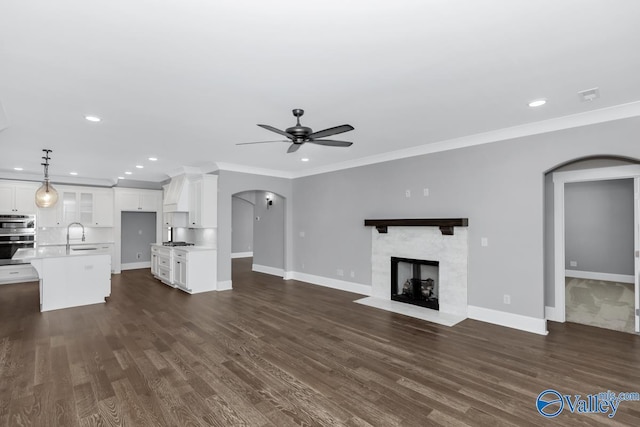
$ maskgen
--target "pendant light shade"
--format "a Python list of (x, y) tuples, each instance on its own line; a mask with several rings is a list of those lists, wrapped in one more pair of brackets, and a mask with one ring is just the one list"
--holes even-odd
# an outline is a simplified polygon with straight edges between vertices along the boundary
[(58, 199), (58, 193), (53, 186), (49, 183), (48, 169), (49, 165), (48, 161), (50, 160), (49, 153), (53, 151), (48, 149), (44, 149), (41, 151), (45, 152), (45, 156), (41, 158), (43, 158), (45, 162), (41, 164), (44, 166), (44, 180), (42, 185), (38, 189), (35, 194), (35, 201), (37, 206), (42, 208), (51, 207), (55, 205)]

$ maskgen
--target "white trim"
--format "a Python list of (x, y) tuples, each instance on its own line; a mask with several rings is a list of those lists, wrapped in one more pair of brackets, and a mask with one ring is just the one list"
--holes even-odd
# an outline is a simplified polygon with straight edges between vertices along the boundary
[(219, 291), (231, 290), (232, 288), (232, 281), (230, 280), (226, 280), (228, 281), (218, 281), (217, 284), (216, 290)]
[(290, 271), (285, 271), (283, 277), (284, 280), (293, 280), (293, 278), (294, 272)]
[(607, 281), (623, 283), (635, 283), (635, 277), (632, 275), (615, 274), (585, 271), (572, 270), (568, 269), (565, 272), (565, 276), (568, 277), (586, 279)]
[(241, 258), (253, 257), (253, 252), (238, 252), (236, 253), (232, 253), (231, 256), (232, 259)]
[(472, 319), (529, 332), (547, 336), (548, 333), (546, 325), (546, 320), (500, 311), (474, 306), (468, 306), (468, 317)]
[[(565, 184), (569, 182), (595, 181), (602, 180), (640, 177), (640, 166), (636, 165), (579, 170), (575, 171), (557, 172), (553, 173), (554, 191), (554, 254), (555, 272), (554, 270), (555, 307), (556, 321), (565, 322), (565, 276), (565, 243), (564, 239), (565, 231)], [(637, 245), (637, 236), (633, 238)]]
[(274, 170), (228, 163), (216, 163), (210, 166), (211, 171), (222, 170), (240, 172), (291, 179), (314, 175), (395, 160), (450, 150), (551, 132), (633, 117), (640, 116), (640, 101), (632, 102), (566, 116), (499, 129), (493, 131), (433, 142), (404, 149), (379, 154), (304, 170), (290, 171)]
[(126, 263), (121, 264), (121, 270), (128, 270), (137, 269), (150, 268), (151, 266), (150, 260), (146, 262)]
[(280, 268), (277, 268), (266, 266), (256, 264), (252, 264), (252, 271), (257, 272), (283, 277), (284, 275), (284, 270)]
[(555, 307), (545, 306), (545, 318), (550, 321), (560, 322), (564, 322), (564, 320), (561, 320), (560, 315)]
[(452, 327), (467, 317), (448, 313), (440, 311), (418, 306), (395, 301), (372, 297), (366, 297), (353, 302), (360, 304), (399, 314), (439, 324), (445, 326)]
[(290, 272), (290, 280), (295, 280), (326, 287), (368, 296), (371, 296), (371, 286), (324, 277), (297, 272)]

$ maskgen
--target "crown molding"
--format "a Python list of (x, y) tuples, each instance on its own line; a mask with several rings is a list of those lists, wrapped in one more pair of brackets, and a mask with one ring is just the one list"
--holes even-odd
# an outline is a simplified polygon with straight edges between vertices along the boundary
[(280, 178), (292, 179), (296, 177), (294, 172), (283, 171), (270, 169), (260, 168), (236, 164), (230, 163), (217, 162), (215, 165), (216, 169), (209, 172), (214, 172), (219, 170), (236, 172), (252, 174), (275, 177)]

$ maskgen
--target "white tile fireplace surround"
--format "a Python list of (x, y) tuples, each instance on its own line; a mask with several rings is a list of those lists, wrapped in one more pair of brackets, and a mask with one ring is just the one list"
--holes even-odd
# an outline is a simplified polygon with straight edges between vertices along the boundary
[[(372, 296), (355, 301), (362, 304), (448, 326), (452, 326), (467, 318), (467, 277), (468, 255), (468, 233), (466, 227), (455, 227), (452, 235), (447, 235), (436, 226), (390, 226), (382, 233), (372, 226)], [(435, 261), (439, 261), (439, 311), (391, 300), (391, 257), (397, 257)]]

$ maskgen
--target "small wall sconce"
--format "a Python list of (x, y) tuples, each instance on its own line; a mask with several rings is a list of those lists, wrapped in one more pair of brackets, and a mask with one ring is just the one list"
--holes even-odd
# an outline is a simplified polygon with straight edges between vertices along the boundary
[(267, 194), (266, 197), (266, 206), (268, 210), (273, 204), (273, 195), (271, 194)]

